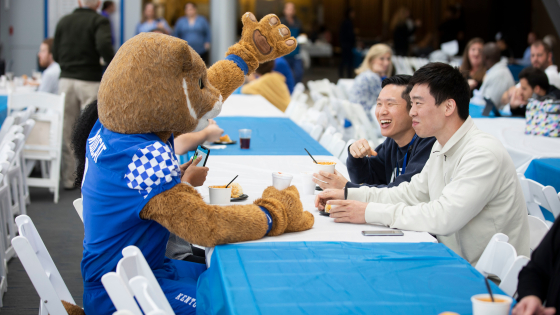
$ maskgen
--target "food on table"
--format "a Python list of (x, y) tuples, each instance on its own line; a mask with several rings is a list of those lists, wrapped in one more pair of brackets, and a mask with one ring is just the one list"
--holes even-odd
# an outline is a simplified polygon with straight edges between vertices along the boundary
[(232, 141), (229, 136), (229, 134), (228, 136), (227, 134), (219, 138), (219, 141), (222, 142), (232, 142)]
[(330, 213), (330, 211), (332, 207), (332, 205), (328, 204), (330, 205), (326, 205), (325, 210), (325, 212)]
[(24, 81), (28, 79), (28, 76), (24, 74), (23, 76), (22, 74), (22, 78)]
[[(231, 187), (232, 189), (231, 194), (231, 198), (239, 198), (242, 194), (243, 196), (243, 190), (240, 184), (238, 183), (233, 183), (227, 188)], [(209, 186), (209, 188), (226, 188), (226, 185), (216, 185), (214, 186)]]
[(324, 165), (332, 165), (336, 164), (336, 162), (324, 161), (321, 161), (317, 162), (317, 164)]
[[(491, 298), (489, 297), (477, 297), (476, 299), (483, 302), (492, 302)], [(494, 297), (494, 303), (505, 303), (510, 301), (496, 297)]]

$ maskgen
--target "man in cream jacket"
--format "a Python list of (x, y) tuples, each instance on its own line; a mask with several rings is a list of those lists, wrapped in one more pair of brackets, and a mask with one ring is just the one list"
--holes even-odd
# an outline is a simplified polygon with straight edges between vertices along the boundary
[(431, 63), (416, 71), (409, 84), (412, 107), (410, 111), (414, 128), (419, 137), (437, 137), (431, 153), (421, 173), (413, 176), (410, 182), (403, 182), (399, 186), (390, 188), (375, 188), (365, 187), (342, 190), (326, 190), (317, 197), (316, 206), (321, 210), (328, 204), (333, 205), (329, 215), (339, 222), (379, 224), (393, 228), (428, 232), (437, 236), (438, 241), (444, 244), (471, 263), (475, 265), (492, 236), (496, 233), (503, 233), (509, 236), (509, 243), (516, 248), (518, 255), (529, 256), (529, 234), (526, 205), (513, 162), (505, 149), (497, 139), (479, 130), (469, 116), (469, 86), (458, 70), (444, 63)]

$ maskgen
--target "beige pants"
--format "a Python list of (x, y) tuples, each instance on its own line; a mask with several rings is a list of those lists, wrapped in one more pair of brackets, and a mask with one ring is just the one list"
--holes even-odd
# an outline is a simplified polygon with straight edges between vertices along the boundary
[(62, 165), (61, 169), (62, 175), (62, 179), (64, 188), (70, 188), (74, 187), (76, 164), (75, 158), (71, 149), (71, 140), (74, 123), (86, 105), (97, 99), (97, 94), (100, 86), (100, 82), (84, 81), (75, 79), (61, 78), (59, 81), (59, 93), (65, 93), (63, 132), (62, 161)]

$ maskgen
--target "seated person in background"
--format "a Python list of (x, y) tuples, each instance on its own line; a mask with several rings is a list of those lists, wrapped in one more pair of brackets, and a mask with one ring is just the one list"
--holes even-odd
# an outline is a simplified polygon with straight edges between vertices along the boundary
[(286, 78), (280, 73), (273, 71), (275, 62), (274, 60), (266, 62), (259, 65), (254, 74), (250, 75), (247, 79), (249, 82), (241, 87), (241, 93), (246, 94), (254, 94), (261, 95), (281, 111), (284, 112), (288, 106), (291, 100), (291, 95), (286, 84)]
[(273, 71), (280, 73), (286, 78), (286, 84), (290, 93), (290, 95), (293, 91), (295, 85), (295, 81), (293, 73), (288, 63), (284, 58), (285, 57), (281, 57), (276, 59), (275, 60)]
[[(517, 288), (519, 302), (512, 311), (512, 315), (554, 315), (560, 306), (560, 220), (556, 220), (552, 227), (532, 254), (529, 262), (520, 272), (518, 278), (519, 282)], [(543, 307), (543, 301), (547, 307)]]
[(494, 105), (501, 109), (502, 105), (501, 100), (503, 93), (515, 84), (513, 77), (510, 71), (507, 67), (507, 61), (500, 61), (500, 50), (495, 43), (486, 43), (483, 48), (483, 55), (484, 65), (488, 70), (484, 78), (480, 91), (483, 97), (492, 101)]
[(347, 166), (351, 182), (338, 173), (332, 174), (322, 171), (318, 174), (314, 174), (314, 180), (322, 189), (330, 189), (354, 188), (362, 186), (385, 187), (397, 186), (404, 181), (408, 182), (414, 174), (420, 173), (429, 157), (432, 148), (436, 139), (432, 137), (426, 138), (419, 138), (412, 127), (412, 119), (409, 115), (411, 104), (407, 89), (411, 75), (397, 75), (386, 79), (382, 83), (382, 89), (377, 100), (375, 113), (381, 127), (381, 133), (387, 139), (376, 148), (377, 156), (371, 156), (371, 149), (367, 140), (362, 139), (355, 142), (347, 148), (348, 152)]
[(196, 150), (197, 146), (202, 144), (207, 141), (210, 142), (218, 141), (223, 133), (223, 129), (220, 128), (213, 119), (208, 119), (209, 125), (202, 130), (198, 132), (194, 132), (185, 134), (179, 136), (174, 139), (175, 149), (175, 154), (180, 155), (186, 154), (188, 151), (192, 151)]
[(531, 97), (532, 98), (545, 100), (546, 99), (560, 99), (560, 90), (554, 86), (549, 84), (548, 78), (544, 71), (537, 68), (527, 67), (520, 72), (519, 77), (520, 81), (519, 82), (520, 87), (515, 89), (515, 93), (512, 95), (509, 103), (511, 108), (512, 116), (516, 116), (525, 117), (526, 105)]
[(464, 51), (461, 65), (460, 70), (463, 75), (467, 80), (471, 91), (475, 89), (479, 89), (482, 83), (486, 70), (483, 64), (482, 49), (483, 49), (484, 41), (480, 38), (477, 37), (472, 39), (468, 42)]
[(53, 44), (53, 38), (47, 38), (41, 43), (39, 53), (38, 52), (39, 63), (42, 68), (46, 68), (43, 72), (40, 83), (34, 80), (26, 80), (25, 85), (38, 86), (38, 91), (50, 93), (54, 94), (58, 94), (58, 83), (61, 71), (61, 69), (58, 63), (54, 61), (52, 52)]
[(392, 51), (390, 47), (384, 44), (376, 44), (370, 48), (360, 67), (355, 71), (357, 75), (354, 81), (349, 98), (350, 102), (362, 105), (369, 119), (373, 122), (373, 118), (371, 112), (371, 108), (376, 104), (377, 98), (382, 88), (382, 80), (391, 75), (393, 70), (391, 61)]
[(479, 130), (469, 116), (469, 86), (459, 70), (443, 63), (429, 63), (415, 72), (409, 84), (412, 107), (410, 111), (413, 127), (419, 137), (436, 137), (437, 141), (432, 148), (432, 152), (421, 173), (414, 175), (410, 181), (391, 188), (378, 188), (364, 187), (341, 190), (327, 190), (318, 195), (315, 202), (320, 211), (328, 204), (332, 205), (329, 215), (339, 222), (379, 224), (393, 228), (427, 232), (436, 236), (438, 240), (474, 266), (493, 235), (497, 233), (503, 233), (509, 236), (509, 243), (515, 247), (519, 255), (529, 255), (529, 233), (526, 204), (513, 162), (507, 151), (497, 139)]

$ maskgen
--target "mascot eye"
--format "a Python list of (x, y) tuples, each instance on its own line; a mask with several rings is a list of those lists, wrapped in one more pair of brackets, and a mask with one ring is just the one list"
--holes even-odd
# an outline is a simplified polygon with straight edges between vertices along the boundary
[(202, 82), (202, 78), (199, 78), (198, 84), (200, 89), (203, 89), (204, 87), (203, 83)]

